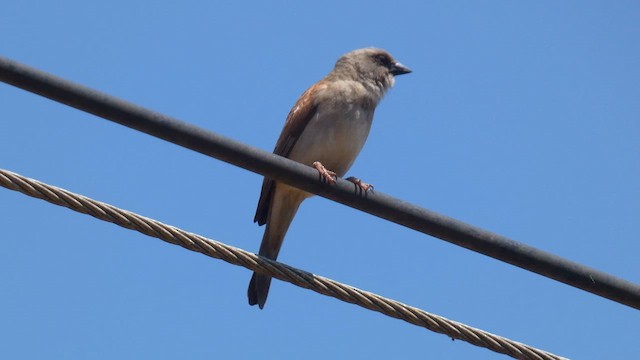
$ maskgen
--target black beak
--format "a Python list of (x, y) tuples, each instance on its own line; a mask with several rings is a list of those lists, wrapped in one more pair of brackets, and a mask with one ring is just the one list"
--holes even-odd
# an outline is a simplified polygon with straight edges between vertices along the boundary
[(396, 64), (393, 64), (390, 70), (391, 74), (395, 76), (398, 75), (407, 74), (412, 72), (412, 70), (398, 62), (394, 63)]

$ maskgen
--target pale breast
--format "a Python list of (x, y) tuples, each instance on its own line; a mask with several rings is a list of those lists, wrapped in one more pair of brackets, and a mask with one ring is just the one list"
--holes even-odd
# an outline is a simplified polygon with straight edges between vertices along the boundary
[(333, 92), (338, 95), (320, 102), (316, 114), (309, 122), (289, 155), (291, 159), (309, 165), (318, 160), (328, 169), (334, 171), (340, 176), (344, 175), (352, 165), (362, 148), (368, 136), (372, 121), (375, 105), (372, 106), (371, 99), (362, 97), (361, 89), (353, 86), (343, 86)]

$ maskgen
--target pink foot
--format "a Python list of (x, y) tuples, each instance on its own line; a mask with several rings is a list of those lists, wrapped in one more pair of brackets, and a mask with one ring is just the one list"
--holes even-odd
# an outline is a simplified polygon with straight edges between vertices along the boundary
[(358, 186), (362, 191), (366, 193), (370, 191), (373, 191), (374, 187), (373, 185), (368, 183), (364, 182), (358, 178), (352, 176), (352, 177), (347, 178), (346, 180), (351, 182)]
[(327, 169), (318, 161), (317, 161), (312, 164), (314, 168), (318, 171), (321, 177), (325, 179), (327, 183), (331, 184), (335, 184), (336, 182), (336, 173)]

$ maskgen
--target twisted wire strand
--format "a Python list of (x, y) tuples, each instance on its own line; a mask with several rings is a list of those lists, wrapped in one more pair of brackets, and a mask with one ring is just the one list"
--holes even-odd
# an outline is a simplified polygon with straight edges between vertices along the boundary
[(6, 188), (109, 222), (217, 259), (271, 276), (318, 293), (360, 306), (432, 331), (507, 355), (517, 359), (566, 359), (551, 353), (484, 331), (366, 291), (277, 262), (225, 244), (160, 222), (66, 190), (40, 182), (0, 168), (0, 185)]

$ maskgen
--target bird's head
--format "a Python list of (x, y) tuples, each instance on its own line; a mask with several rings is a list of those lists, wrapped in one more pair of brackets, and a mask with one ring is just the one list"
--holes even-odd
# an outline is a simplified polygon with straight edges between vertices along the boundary
[(359, 81), (367, 85), (371, 84), (379, 87), (384, 91), (393, 86), (395, 76), (410, 73), (411, 70), (393, 58), (387, 51), (376, 48), (365, 48), (356, 50), (343, 55), (337, 62), (332, 72), (337, 78), (353, 80)]

